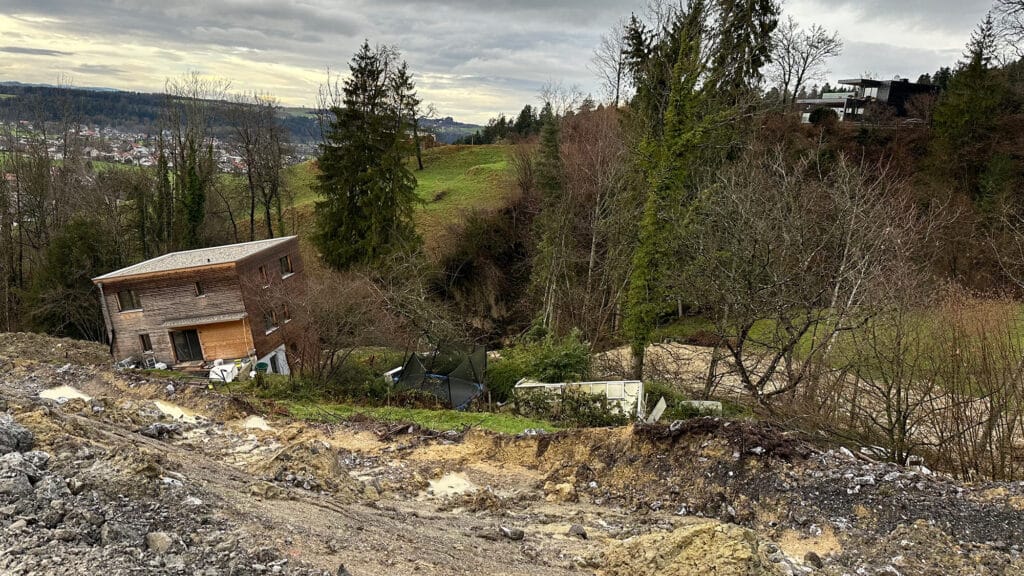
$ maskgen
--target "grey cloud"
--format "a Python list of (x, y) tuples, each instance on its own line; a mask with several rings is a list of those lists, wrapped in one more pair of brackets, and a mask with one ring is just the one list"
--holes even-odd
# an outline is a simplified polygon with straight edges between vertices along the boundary
[(51, 56), (55, 57), (62, 56), (70, 56), (74, 53), (55, 50), (13, 46), (0, 46), (0, 52), (25, 55), (46, 56)]
[[(472, 114), (475, 121), (500, 112), (513, 113), (527, 102), (533, 102), (540, 87), (550, 79), (596, 92), (596, 81), (586, 67), (594, 46), (615, 21), (641, 11), (647, 0), (436, 0), (429, 2), (409, 0), (125, 0), (2, 0), (4, 13), (48, 17), (45, 29), (104, 42), (112, 55), (118, 43), (147, 46), (146, 54), (132, 54), (130, 63), (112, 58), (91, 59), (80, 72), (101, 74), (99, 67), (108, 66), (114, 75), (121, 64), (133, 72), (149, 67), (146, 76), (156, 78), (199, 67), (221, 71), (240, 59), (252, 69), (270, 64), (295, 71), (295, 78), (308, 78), (310, 70), (347, 71), (347, 63), (362, 40), (398, 46), (419, 78), (422, 97), (439, 105), (439, 112)], [(911, 30), (935, 30), (954, 40), (945, 46), (962, 46), (970, 31), (991, 4), (989, 0), (790, 0), (786, 3), (802, 7), (797, 19), (810, 24), (816, 15), (843, 9), (854, 9), (859, 23), (884, 23)], [(910, 77), (955, 62), (960, 54), (930, 46), (898, 48), (876, 38), (858, 38), (839, 29), (847, 42), (844, 55), (830, 63), (831, 78), (855, 76), (869, 69), (883, 78), (898, 74)], [(306, 96), (284, 71), (277, 85), (282, 97), (312, 103), (314, 86)], [(268, 89), (237, 76), (232, 81), (237, 89)], [(162, 79), (148, 89), (162, 90)]]
[(813, 0), (821, 12), (830, 11), (845, 7), (855, 10), (863, 21), (884, 22), (897, 21), (908, 27), (957, 32), (971, 29), (982, 20), (985, 14), (993, 5), (993, 0), (902, 0), (898, 1), (886, 0)]
[(845, 53), (830, 64), (833, 78), (845, 78), (858, 77), (867, 72), (880, 79), (891, 79), (897, 76), (915, 81), (922, 73), (932, 73), (940, 67), (953, 65), (961, 53), (956, 50), (926, 49), (906, 48), (880, 43), (847, 42)]
[(94, 64), (80, 64), (72, 69), (73, 71), (85, 74), (91, 74), (107, 76), (114, 76), (126, 74), (128, 72), (121, 68), (112, 65)]

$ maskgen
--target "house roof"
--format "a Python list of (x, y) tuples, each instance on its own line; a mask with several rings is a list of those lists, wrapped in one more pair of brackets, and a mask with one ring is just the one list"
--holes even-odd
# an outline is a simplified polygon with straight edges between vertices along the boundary
[(295, 238), (295, 236), (277, 238), (170, 253), (94, 278), (93, 282), (98, 282), (131, 277), (148, 274), (168, 272), (193, 268), (229, 264), (234, 263), (261, 252), (278, 246)]

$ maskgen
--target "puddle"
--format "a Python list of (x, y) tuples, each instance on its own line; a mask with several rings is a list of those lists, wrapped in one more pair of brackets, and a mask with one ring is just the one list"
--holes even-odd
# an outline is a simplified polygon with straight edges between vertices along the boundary
[(474, 484), (461, 472), (456, 472), (447, 474), (438, 479), (430, 480), (428, 492), (438, 497), (448, 497), (475, 491), (478, 487)]
[(256, 429), (266, 431), (273, 431), (273, 428), (267, 423), (265, 419), (259, 416), (253, 415), (241, 421), (240, 424), (244, 429)]
[(72, 387), (66, 385), (44, 390), (38, 394), (40, 398), (48, 399), (60, 402), (69, 400), (78, 399), (85, 401), (91, 400), (91, 397)]
[(164, 414), (174, 419), (189, 423), (196, 423), (196, 413), (192, 411), (172, 403), (167, 402), (160, 400), (155, 400), (154, 403), (159, 410)]

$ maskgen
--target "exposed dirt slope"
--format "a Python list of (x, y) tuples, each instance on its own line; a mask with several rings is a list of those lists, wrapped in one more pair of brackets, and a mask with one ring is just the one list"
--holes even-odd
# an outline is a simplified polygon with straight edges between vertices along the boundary
[[(56, 340), (0, 337), (0, 413), (0, 475), (0, 574), (112, 574), (454, 574), (646, 576), (824, 574), (1024, 574), (1024, 485), (961, 486), (930, 473), (862, 460), (842, 451), (821, 451), (789, 433), (763, 424), (700, 418), (667, 426), (585, 430), (517, 437), (482, 432), (440, 433), (365, 420), (324, 427), (274, 417), (252, 418), (243, 404), (213, 391), (112, 371), (88, 360), (104, 350), (75, 343), (76, 358), (55, 354)], [(39, 391), (65, 385), (91, 398), (61, 402), (38, 398)]]

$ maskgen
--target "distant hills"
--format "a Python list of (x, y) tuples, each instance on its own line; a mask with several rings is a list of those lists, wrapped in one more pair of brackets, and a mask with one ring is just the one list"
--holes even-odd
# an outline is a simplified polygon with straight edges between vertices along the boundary
[[(71, 109), (81, 123), (103, 127), (111, 127), (128, 132), (151, 132), (160, 118), (165, 94), (132, 92), (102, 87), (81, 87), (69, 88), (43, 84), (32, 84), (13, 81), (0, 81), (0, 121), (36, 120), (41, 116), (48, 122), (60, 120)], [(281, 110), (280, 119), (291, 135), (291, 140), (296, 143), (313, 144), (318, 141), (319, 129), (313, 109), (289, 107)], [(434, 133), (440, 142), (451, 143), (465, 135), (475, 133), (481, 126), (458, 122), (450, 117), (421, 120), (422, 131)], [(215, 132), (226, 134), (230, 127), (225, 123), (214, 127)]]
[(463, 137), (473, 134), (483, 128), (479, 125), (457, 122), (451, 116), (438, 119), (424, 119), (420, 121), (420, 125), (427, 131), (434, 133), (438, 140), (443, 143), (450, 144)]

